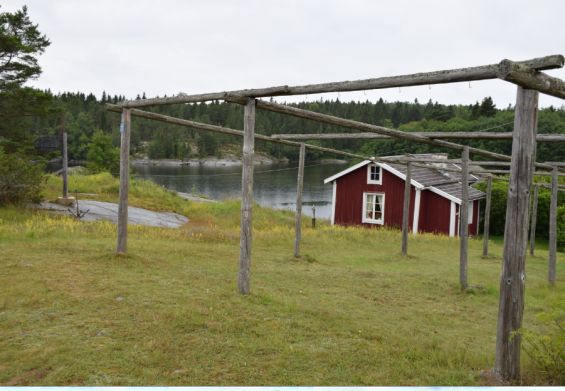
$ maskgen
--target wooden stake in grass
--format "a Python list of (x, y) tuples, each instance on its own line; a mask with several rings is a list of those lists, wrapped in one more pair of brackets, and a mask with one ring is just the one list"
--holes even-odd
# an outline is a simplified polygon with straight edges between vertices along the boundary
[(467, 267), (468, 235), (468, 226), (469, 192), (469, 167), (468, 169), (469, 161), (469, 147), (464, 145), (462, 155), (462, 167), (461, 171), (462, 177), (462, 199), (459, 216), (460, 216), (460, 282), (461, 290), (464, 291), (467, 287)]
[(509, 184), (500, 289), (496, 345), (494, 374), (499, 380), (514, 379), (519, 376), (520, 366), (521, 336), (517, 334), (511, 338), (513, 332), (517, 332), (522, 326), (526, 277), (525, 264), (527, 252), (528, 228), (535, 155), (535, 143), (537, 132), (539, 92), (532, 90), (528, 90), (518, 87), (517, 92), (512, 150), (512, 161)]
[(535, 186), (535, 191), (533, 207), (532, 216), (531, 228), (530, 239), (530, 256), (534, 256), (535, 235), (537, 219), (537, 212), (538, 200), (539, 186), (537, 183)]
[(488, 256), (488, 242), (489, 238), (490, 218), (491, 201), (492, 181), (492, 175), (489, 174), (487, 180), (487, 192), (485, 212), (484, 234), (483, 243), (483, 256)]
[(127, 234), (128, 212), (129, 184), (129, 161), (130, 139), (130, 123), (131, 125), (130, 109), (124, 108), (122, 112), (121, 135), (120, 175), (119, 195), (118, 216), (117, 252), (127, 253)]
[(303, 188), (304, 167), (305, 151), (305, 143), (300, 143), (299, 166), (298, 172), (297, 195), (296, 209), (295, 226), (295, 236), (294, 257), (299, 259), (300, 255), (301, 229), (302, 198)]
[(412, 162), (407, 162), (407, 172), (405, 182), (404, 205), (403, 212), (402, 235), (402, 253), (407, 254), (408, 241), (409, 219), (410, 194), (411, 188), (411, 174)]
[(239, 294), (250, 294), (250, 269), (252, 245), (252, 223), (253, 201), (254, 137), (255, 113), (255, 98), (248, 98), (244, 113), (244, 132), (243, 155), (242, 190), (240, 255), (239, 260), (238, 287)]
[(63, 157), (62, 161), (63, 165), (62, 169), (63, 187), (63, 198), (67, 199), (68, 197), (68, 164), (67, 141), (67, 132), (63, 132), (62, 137), (62, 157)]
[(557, 227), (556, 214), (557, 216), (557, 204), (558, 186), (557, 188), (558, 180), (558, 172), (557, 174), (558, 167), (554, 165), (552, 173), (551, 193), (550, 216), (549, 251), (549, 273), (548, 277), (549, 281), (552, 285), (555, 283), (556, 277), (556, 267)]

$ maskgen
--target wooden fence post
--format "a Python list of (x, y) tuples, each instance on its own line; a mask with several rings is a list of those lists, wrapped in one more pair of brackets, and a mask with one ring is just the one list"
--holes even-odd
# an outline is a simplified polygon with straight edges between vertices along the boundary
[(539, 93), (535, 90), (528, 90), (518, 87), (517, 92), (512, 149), (512, 157), (508, 195), (500, 288), (494, 375), (501, 380), (518, 378), (520, 369), (521, 336), (517, 334), (511, 339), (512, 333), (518, 331), (522, 326), (526, 277), (525, 272), (525, 263), (527, 255), (528, 225), (531, 202), (531, 191), (533, 179), (535, 145), (537, 132), (538, 106)]
[(484, 234), (483, 243), (483, 256), (488, 256), (488, 243), (489, 239), (490, 219), (491, 200), (492, 184), (492, 175), (489, 174), (487, 180), (487, 194), (485, 212)]
[(557, 216), (558, 175), (558, 167), (554, 165), (552, 173), (552, 179), (550, 213), (550, 222), (549, 245), (549, 274), (548, 278), (550, 283), (553, 285), (556, 279), (556, 257), (557, 235), (557, 223), (556, 218)]
[(63, 144), (62, 147), (62, 152), (63, 162), (62, 160), (63, 165), (62, 169), (63, 187), (63, 198), (67, 199), (68, 197), (68, 163), (67, 140), (67, 132), (63, 132), (62, 137)]
[(537, 183), (535, 186), (534, 202), (533, 204), (532, 219), (531, 223), (530, 244), (530, 256), (534, 256), (535, 235), (537, 219), (537, 212), (538, 200), (539, 186)]
[(241, 231), (238, 282), (238, 292), (241, 294), (250, 294), (250, 269), (252, 245), (252, 224), (253, 202), (253, 181), (254, 159), (254, 137), (255, 115), (255, 98), (247, 98), (247, 102), (244, 112), (244, 132), (243, 155), (242, 189), (241, 220)]
[(408, 241), (409, 221), (409, 212), (411, 189), (411, 174), (412, 162), (407, 162), (407, 171), (405, 183), (404, 204), (403, 212), (402, 235), (402, 253), (407, 254)]
[(129, 172), (130, 168), (129, 161), (130, 139), (130, 128), (131, 122), (130, 109), (124, 108), (122, 112), (122, 120), (120, 129), (121, 133), (121, 144), (120, 167), (119, 199), (118, 212), (118, 225), (117, 248), (117, 253), (121, 252), (125, 253), (127, 250), (127, 235), (128, 213), (129, 183)]
[(304, 169), (305, 149), (305, 142), (300, 143), (299, 165), (298, 174), (297, 195), (295, 225), (295, 235), (294, 258), (300, 258), (301, 227), (302, 200), (303, 186)]
[(461, 181), (462, 183), (462, 199), (459, 216), (460, 218), (460, 285), (462, 291), (466, 289), (468, 285), (467, 281), (468, 237), (468, 221), (469, 199), (469, 146), (464, 146), (462, 154), (462, 167), (461, 171), (462, 177)]

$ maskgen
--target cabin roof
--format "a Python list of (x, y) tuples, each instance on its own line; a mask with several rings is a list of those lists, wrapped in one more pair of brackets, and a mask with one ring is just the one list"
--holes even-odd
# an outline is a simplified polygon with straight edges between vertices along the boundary
[[(411, 184), (417, 188), (421, 189), (426, 188), (455, 202), (460, 204), (462, 196), (461, 173), (448, 171), (442, 171), (441, 168), (445, 168), (460, 169), (460, 166), (451, 163), (445, 164), (438, 164), (428, 163), (431, 168), (416, 167), (412, 167), (411, 178)], [(405, 180), (407, 171), (407, 165), (388, 163), (376, 163), (384, 169)], [(370, 159), (362, 162), (351, 167), (324, 180), (324, 183), (329, 183), (347, 174), (371, 163)], [(469, 186), (469, 200), (483, 199), (486, 194)], [(426, 159), (437, 158), (447, 158), (447, 154), (417, 154), (409, 157)], [(472, 175), (469, 175), (470, 184), (477, 182), (478, 178)], [(404, 157), (404, 155), (399, 156), (386, 156), (389, 157)]]

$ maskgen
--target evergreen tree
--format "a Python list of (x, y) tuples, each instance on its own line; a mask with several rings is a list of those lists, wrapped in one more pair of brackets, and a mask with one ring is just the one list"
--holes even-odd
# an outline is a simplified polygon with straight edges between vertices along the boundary
[(492, 117), (497, 114), (496, 106), (494, 105), (491, 97), (487, 97), (483, 99), (483, 100), (480, 107), (480, 115), (486, 117)]
[(36, 57), (42, 53), (52, 43), (38, 31), (37, 25), (32, 24), (27, 14), (27, 7), (23, 6), (22, 11), (0, 13), (0, 139), (0, 143), (6, 154), (15, 153), (19, 151), (25, 155), (38, 157), (46, 155), (37, 151), (33, 146), (33, 138), (29, 131), (32, 125), (31, 117), (48, 118), (63, 113), (60, 108), (51, 107), (53, 97), (50, 92), (24, 86), (27, 81), (37, 78), (42, 73)]

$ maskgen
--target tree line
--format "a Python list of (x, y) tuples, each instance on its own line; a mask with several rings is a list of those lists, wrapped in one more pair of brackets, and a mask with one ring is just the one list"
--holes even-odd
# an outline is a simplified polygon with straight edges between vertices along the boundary
[[(375, 102), (343, 102), (338, 99), (309, 102), (290, 103), (291, 106), (339, 117), (401, 130), (409, 132), (442, 132), (513, 131), (514, 108), (497, 109), (490, 96), (481, 101), (471, 105), (444, 105), (430, 101), (425, 104), (417, 102), (386, 102), (382, 98)], [(200, 155), (217, 155), (219, 146), (232, 143), (237, 144), (242, 142), (241, 137), (213, 133), (159, 122), (134, 116), (131, 127), (131, 153), (144, 152), (151, 158), (183, 158), (192, 156), (187, 143), (197, 143)], [(111, 136), (114, 145), (118, 147), (120, 140), (120, 115), (103, 109), (104, 103), (114, 103), (124, 100), (125, 96), (103, 94), (99, 101), (93, 94), (65, 92), (54, 95), (52, 107), (66, 112), (66, 129), (68, 136), (70, 159), (85, 159), (89, 143), (96, 131), (100, 129), (106, 135)], [(179, 118), (241, 130), (243, 123), (243, 106), (214, 101), (209, 103), (181, 104), (144, 108), (151, 112)], [(384, 156), (392, 154), (446, 152), (441, 148), (398, 139), (386, 140), (317, 140), (310, 143), (329, 148), (372, 156)], [(265, 111), (256, 111), (256, 132), (269, 136), (276, 134), (354, 133), (358, 131)], [(551, 107), (540, 110), (538, 133), (565, 133), (565, 109)], [(61, 128), (61, 117), (36, 117), (28, 132), (32, 135), (54, 134)], [(297, 148), (256, 140), (256, 149), (280, 158), (297, 159)], [(539, 143), (536, 161), (555, 161), (565, 158), (565, 145)], [(505, 154), (511, 153), (511, 142), (486, 140), (459, 140), (463, 144)], [(338, 156), (311, 151), (307, 158), (334, 158)], [(457, 156), (456, 152), (448, 151), (451, 157)]]

